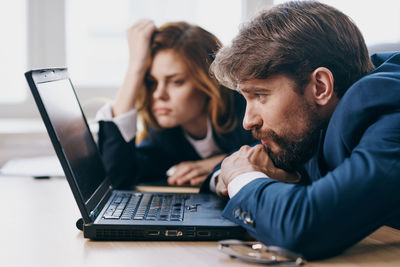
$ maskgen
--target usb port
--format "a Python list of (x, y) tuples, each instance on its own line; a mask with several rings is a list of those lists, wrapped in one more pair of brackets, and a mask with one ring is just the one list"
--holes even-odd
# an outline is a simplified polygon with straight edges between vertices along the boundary
[(165, 232), (165, 236), (172, 237), (182, 236), (183, 235), (182, 231), (174, 230), (166, 230)]
[(207, 237), (211, 235), (212, 234), (208, 231), (197, 231), (197, 236), (203, 237)]
[(148, 236), (159, 236), (160, 232), (161, 231), (157, 231), (156, 230), (152, 231), (149, 231), (145, 234)]

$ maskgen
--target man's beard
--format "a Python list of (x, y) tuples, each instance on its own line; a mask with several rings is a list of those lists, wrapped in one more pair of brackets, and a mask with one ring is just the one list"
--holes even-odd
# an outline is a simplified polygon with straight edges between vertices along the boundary
[(306, 110), (303, 110), (305, 116), (308, 115), (307, 122), (307, 130), (299, 136), (289, 132), (285, 132), (279, 136), (274, 130), (269, 130), (261, 132), (261, 130), (257, 128), (253, 128), (252, 131), (253, 136), (258, 140), (265, 139), (273, 141), (281, 150), (277, 152), (273, 152), (267, 143), (264, 145), (267, 152), (275, 167), (282, 169), (288, 172), (293, 172), (297, 170), (300, 165), (308, 161), (317, 151), (320, 134), (324, 124), (320, 121), (317, 118), (311, 107), (305, 107)]

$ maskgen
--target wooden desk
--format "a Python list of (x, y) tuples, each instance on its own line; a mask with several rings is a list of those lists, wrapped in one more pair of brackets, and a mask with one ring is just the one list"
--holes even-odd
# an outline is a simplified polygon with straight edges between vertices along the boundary
[[(37, 180), (27, 177), (8, 177), (0, 176), (0, 197), (2, 204), (0, 223), (0, 266), (8, 267), (15, 266), (45, 267), (50, 266), (54, 267), (69, 266), (77, 267), (82, 266), (134, 267), (157, 266), (191, 267), (204, 266), (262, 266), (253, 264), (247, 264), (231, 259), (217, 250), (216, 242), (94, 242), (83, 238), (82, 233), (75, 228), (75, 221), (79, 216), (79, 212), (65, 178), (53, 178), (49, 180)], [(309, 263), (305, 266), (344, 266), (348, 267), (363, 266), (400, 266), (400, 231), (387, 227), (383, 227), (343, 254), (327, 260)]]

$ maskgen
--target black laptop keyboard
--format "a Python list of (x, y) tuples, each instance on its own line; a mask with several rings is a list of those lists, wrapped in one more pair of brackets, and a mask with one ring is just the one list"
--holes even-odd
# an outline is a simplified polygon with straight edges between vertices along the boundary
[(183, 217), (185, 204), (185, 201), (188, 197), (188, 195), (182, 194), (175, 194), (171, 195), (167, 194), (125, 193), (122, 192), (115, 195), (111, 203), (108, 207), (103, 216), (104, 219), (137, 220), (147, 220), (170, 221), (183, 221)]

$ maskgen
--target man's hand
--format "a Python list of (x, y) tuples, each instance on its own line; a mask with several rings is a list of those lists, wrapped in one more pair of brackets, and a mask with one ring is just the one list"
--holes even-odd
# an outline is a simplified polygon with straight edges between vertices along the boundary
[(167, 181), (169, 185), (179, 185), (189, 184), (193, 186), (197, 186), (201, 184), (205, 180), (207, 176), (214, 168), (225, 156), (225, 155), (220, 155), (212, 157), (207, 159), (196, 161), (192, 161), (182, 162), (172, 167), (173, 172), (169, 176)]
[(238, 176), (244, 173), (258, 171), (264, 173), (271, 178), (282, 182), (291, 183), (298, 183), (301, 177), (298, 173), (288, 173), (281, 169), (276, 168), (265, 150), (263, 145), (260, 144), (253, 147), (247, 146), (242, 146), (239, 150), (223, 160), (221, 167), (221, 171), (216, 184), (216, 190), (218, 195), (223, 196), (228, 194), (227, 188), (229, 183)]

